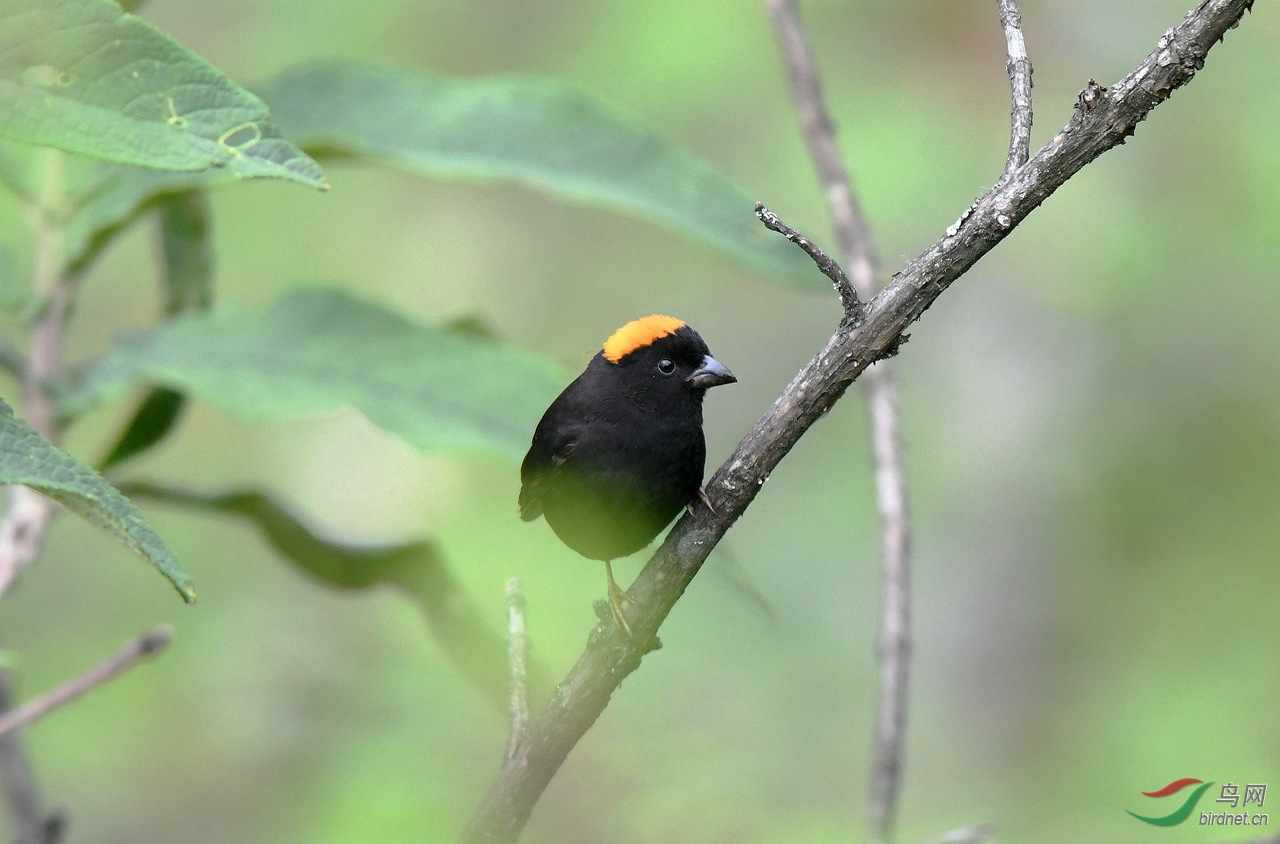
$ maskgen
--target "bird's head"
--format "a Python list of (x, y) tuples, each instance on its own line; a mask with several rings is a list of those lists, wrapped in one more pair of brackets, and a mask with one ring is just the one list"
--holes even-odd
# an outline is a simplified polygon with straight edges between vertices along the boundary
[(711, 387), (736, 382), (736, 378), (728, 368), (711, 356), (707, 345), (695, 330), (682, 321), (672, 317), (654, 314), (628, 323), (615, 331), (605, 343), (601, 354), (604, 360), (643, 392), (680, 392), (690, 394), (699, 399)]

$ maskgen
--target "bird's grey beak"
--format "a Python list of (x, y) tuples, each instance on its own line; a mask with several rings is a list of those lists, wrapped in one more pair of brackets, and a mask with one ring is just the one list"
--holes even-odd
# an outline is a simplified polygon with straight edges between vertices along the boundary
[(697, 389), (707, 389), (715, 386), (737, 382), (736, 378), (730, 370), (710, 355), (705, 355), (700, 366), (686, 380), (687, 384)]

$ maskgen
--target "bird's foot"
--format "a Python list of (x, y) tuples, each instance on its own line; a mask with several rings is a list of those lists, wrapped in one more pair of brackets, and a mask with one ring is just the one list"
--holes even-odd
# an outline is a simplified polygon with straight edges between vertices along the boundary
[(633, 603), (627, 592), (619, 587), (615, 583), (610, 585), (609, 596), (609, 605), (614, 619), (618, 626), (628, 638), (635, 639), (634, 635), (629, 623), (626, 618), (622, 606), (622, 601)]
[(605, 562), (608, 584), (608, 593), (609, 605), (616, 623), (628, 638), (634, 639), (634, 635), (622, 609), (622, 601), (634, 603), (626, 591), (620, 588), (614, 578), (610, 561)]
[[(714, 516), (717, 512), (704, 488), (699, 487), (697, 493), (698, 498)], [(693, 503), (691, 500), (685, 507), (690, 515), (695, 515)]]

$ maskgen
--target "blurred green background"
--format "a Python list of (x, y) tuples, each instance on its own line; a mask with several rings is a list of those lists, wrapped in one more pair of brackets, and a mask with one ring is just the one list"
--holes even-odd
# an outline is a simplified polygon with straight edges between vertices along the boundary
[[(1261, 3), (1193, 81), (1121, 146), (1071, 181), (927, 311), (898, 358), (916, 544), (911, 722), (899, 837), (908, 843), (976, 822), (995, 822), (1003, 842), (1240, 841), (1270, 830), (1147, 827), (1124, 813), (1163, 814), (1175, 807), (1139, 795), (1181, 777), (1268, 784), (1280, 802), (1280, 377), (1280, 96), (1280, 14)], [(75, 674), (160, 620), (177, 626), (170, 652), (26, 732), (46, 800), (70, 807), (70, 842), (411, 842), (452, 840), (498, 769), (506, 718), (448, 664), (412, 604), (395, 592), (338, 594), (283, 565), (250, 529), (151, 506), (145, 510), (195, 578), (201, 603), (186, 609), (157, 575), (78, 519), (58, 520), (43, 558), (4, 601), (0, 627), (24, 699)], [(527, 842), (836, 842), (862, 838), (874, 712), (878, 534), (862, 401), (852, 392), (785, 460), (661, 630), (664, 648), (646, 658), (553, 782), (528, 827)], [(298, 282), (331, 282), (429, 323), (476, 314), (506, 337), (580, 369), (614, 327), (655, 310), (686, 318), (741, 380), (707, 401), (709, 463), (716, 466), (836, 325), (838, 299), (752, 277), (712, 252), (645, 223), (508, 187), (444, 185), (359, 166), (328, 163), (329, 194), (271, 182), (230, 185), (213, 192), (220, 301), (262, 310)], [(802, 231), (829, 243), (826, 209), (804, 152), (764, 5), (756, 2), (352, 2), (151, 0), (140, 13), (244, 84), (313, 57), (337, 55), (466, 75), (524, 71), (566, 80), (612, 102), (705, 158)], [(517, 466), (494, 458), (423, 456), (353, 413), (254, 427), (197, 407), (174, 438), (128, 473), (221, 489), (248, 483), (274, 489), (324, 535), (357, 543), (436, 537), (469, 595), (501, 630), (506, 579), (523, 578), (534, 656), (559, 678), (580, 652), (604, 591), (601, 571), (516, 515)], [(1007, 145), (1008, 83), (996, 4), (971, 0), (912, 0), (900, 4), (809, 2), (803, 6), (847, 158), (889, 272), (931, 243), (1000, 174)], [(1185, 14), (1187, 0), (1022, 2), (1036, 85), (1035, 149), (1064, 124), (1085, 81), (1119, 79)], [(73, 328), (73, 360), (101, 351), (116, 333), (152, 322), (157, 303), (153, 232), (141, 226), (110, 253), (88, 280)], [(69, 451), (95, 458), (127, 410), (97, 411), (70, 434)], [(740, 596), (723, 569), (734, 569), (770, 599), (772, 618)], [(642, 565), (639, 556), (616, 567), (625, 583)]]

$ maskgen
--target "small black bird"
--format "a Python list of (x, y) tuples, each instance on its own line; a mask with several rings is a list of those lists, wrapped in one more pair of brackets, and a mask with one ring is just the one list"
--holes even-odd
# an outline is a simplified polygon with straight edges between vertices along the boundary
[(605, 561), (611, 609), (620, 628), (631, 635), (619, 602), (627, 595), (615, 583), (610, 561), (642, 550), (684, 508), (700, 496), (705, 461), (702, 404), (706, 389), (737, 380), (730, 370), (711, 356), (704, 340), (682, 321), (668, 316), (652, 315), (628, 323), (611, 336), (582, 373), (556, 398), (540, 420), (521, 468), (520, 515), (527, 522), (543, 515), (560, 540), (586, 558)]

